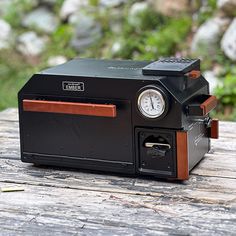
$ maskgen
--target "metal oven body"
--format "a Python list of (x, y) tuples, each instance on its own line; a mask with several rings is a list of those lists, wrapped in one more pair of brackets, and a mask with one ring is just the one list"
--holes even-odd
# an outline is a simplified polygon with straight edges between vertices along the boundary
[(189, 72), (200, 71), (200, 64), (198, 60), (191, 63), (196, 67), (186, 72), (181, 69), (182, 74), (175, 71), (170, 72), (156, 69), (160, 63), (165, 63), (171, 66), (170, 61), (160, 62), (152, 68), (148, 68), (151, 62), (142, 61), (115, 61), (84, 59), (75, 59), (69, 62), (34, 75), (18, 93), (19, 103), (20, 136), (21, 144), (21, 161), (38, 164), (70, 167), (84, 169), (114, 172), (135, 175), (152, 175), (159, 178), (177, 179), (182, 180), (188, 179), (190, 170), (197, 164), (210, 149), (210, 138), (217, 138), (217, 121), (210, 118), (209, 113), (216, 105), (215, 97), (209, 95), (209, 84), (200, 73), (193, 77)]

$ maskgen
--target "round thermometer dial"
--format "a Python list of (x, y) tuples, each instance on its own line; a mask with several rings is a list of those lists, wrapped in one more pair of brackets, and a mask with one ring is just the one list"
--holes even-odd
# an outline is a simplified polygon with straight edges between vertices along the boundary
[(151, 88), (153, 89), (147, 89), (145, 90), (139, 95), (138, 100), (138, 106), (139, 110), (142, 114), (144, 116), (148, 118), (157, 118), (162, 115), (165, 110), (165, 101), (163, 97), (163, 96), (159, 90), (155, 89)]

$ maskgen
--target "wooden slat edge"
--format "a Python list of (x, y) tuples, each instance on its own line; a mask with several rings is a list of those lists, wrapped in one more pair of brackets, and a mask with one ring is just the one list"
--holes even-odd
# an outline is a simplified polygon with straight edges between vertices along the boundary
[(188, 141), (187, 132), (183, 131), (179, 131), (176, 133), (177, 159), (177, 179), (182, 180), (186, 180), (189, 178), (188, 157)]

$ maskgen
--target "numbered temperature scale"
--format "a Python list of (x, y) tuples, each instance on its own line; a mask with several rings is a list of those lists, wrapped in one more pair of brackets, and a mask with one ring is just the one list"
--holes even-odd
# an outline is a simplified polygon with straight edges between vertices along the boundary
[(136, 175), (149, 175), (159, 178), (177, 179), (182, 180), (188, 179), (190, 170), (197, 164), (210, 149), (210, 138), (218, 138), (218, 121), (210, 118), (209, 113), (216, 105), (216, 100), (214, 96), (209, 95), (209, 85), (200, 72), (200, 60), (176, 59), (171, 58), (159, 60), (155, 62), (125, 60), (121, 61), (110, 60), (76, 59), (33, 75), (19, 93), (19, 109), (21, 152), (22, 161), (37, 164), (59, 166)]
[(138, 102), (138, 107), (141, 113), (144, 117), (151, 118), (157, 118), (161, 116), (164, 112), (166, 107), (166, 100), (164, 99), (164, 95), (162, 91), (159, 89), (154, 87), (152, 88), (147, 88), (139, 95)]

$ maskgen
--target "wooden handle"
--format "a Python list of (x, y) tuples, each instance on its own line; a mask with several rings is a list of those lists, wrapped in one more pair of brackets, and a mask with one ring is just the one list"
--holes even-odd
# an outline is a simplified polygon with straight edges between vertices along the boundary
[(116, 117), (116, 105), (108, 104), (110, 105), (104, 104), (94, 104), (88, 103), (66, 102), (56, 101), (34, 100), (29, 100), (25, 99), (24, 101), (23, 99), (23, 111), (38, 112), (60, 113), (66, 114), (83, 115), (93, 116), (110, 117)]
[(219, 120), (217, 119), (212, 119), (211, 123), (210, 134), (210, 138), (217, 139), (219, 138)]
[(215, 108), (217, 104), (217, 100), (215, 96), (210, 96), (210, 97), (201, 104), (200, 105), (201, 110), (202, 108), (203, 114), (203, 115), (207, 115), (209, 112)]
[(201, 75), (201, 71), (197, 70), (193, 70), (191, 71), (187, 73), (186, 72), (186, 76), (190, 79), (198, 79)]
[(189, 177), (189, 169), (188, 150), (188, 135), (186, 131), (178, 131), (176, 132), (176, 136), (177, 162), (177, 179), (180, 180), (187, 180)]

